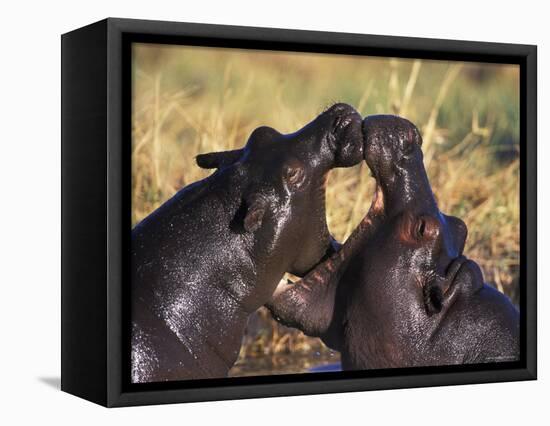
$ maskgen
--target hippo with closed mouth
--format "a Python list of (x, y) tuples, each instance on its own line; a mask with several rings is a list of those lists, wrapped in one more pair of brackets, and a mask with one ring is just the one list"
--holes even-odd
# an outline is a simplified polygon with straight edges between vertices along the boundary
[(363, 156), (361, 116), (347, 104), (335, 104), (296, 133), (284, 135), (269, 127), (255, 129), (244, 148), (231, 151), (203, 154), (196, 157), (199, 167), (218, 169), (212, 175), (184, 188), (141, 222), (132, 230), (131, 251), (132, 382), (149, 382), (218, 377), (224, 377), (237, 359), (248, 316), (269, 300), (285, 271), (303, 275), (332, 251), (335, 243), (330, 236), (325, 219), (325, 184), (328, 172), (335, 167), (346, 167), (359, 163)]
[(340, 351), (342, 356), (342, 368), (346, 370), (514, 361), (519, 360), (519, 316), (517, 310), (506, 296), (485, 283), (479, 265), (462, 255), (467, 234), (466, 225), (458, 218), (445, 215), (439, 211), (424, 168), (419, 130), (411, 123), (399, 116), (368, 116), (363, 123), (365, 159), (376, 181), (376, 191), (369, 212), (338, 253), (321, 263), (300, 281), (280, 285), (268, 306), (276, 318), (283, 324), (301, 329), (308, 335), (320, 337), (328, 346)]

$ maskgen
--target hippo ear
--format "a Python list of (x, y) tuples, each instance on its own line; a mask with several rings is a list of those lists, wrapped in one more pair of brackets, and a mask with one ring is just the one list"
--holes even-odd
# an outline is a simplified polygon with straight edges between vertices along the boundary
[(249, 205), (247, 207), (244, 219), (243, 226), (246, 232), (254, 232), (259, 229), (262, 224), (263, 218), (266, 211), (266, 207), (265, 203), (259, 200), (253, 202)]
[(220, 168), (234, 163), (239, 160), (243, 153), (243, 149), (239, 149), (227, 151), (215, 152), (203, 154), (199, 154), (196, 158), (197, 165), (202, 168), (209, 169), (216, 168)]

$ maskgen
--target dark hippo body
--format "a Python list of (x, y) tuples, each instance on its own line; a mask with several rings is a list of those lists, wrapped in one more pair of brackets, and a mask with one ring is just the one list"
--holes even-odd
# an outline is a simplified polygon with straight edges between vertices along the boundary
[(365, 158), (377, 182), (376, 193), (368, 214), (339, 252), (310, 272), (305, 278), (294, 285), (287, 284), (279, 287), (268, 307), (283, 324), (299, 328), (309, 335), (321, 337), (327, 345), (341, 352), (343, 369), (365, 369), (512, 361), (519, 360), (519, 313), (506, 296), (484, 283), (481, 271), (477, 264), (462, 255), (467, 234), (466, 225), (457, 218), (445, 215), (438, 210), (422, 161), (421, 138), (415, 126), (406, 120), (393, 116), (372, 116), (364, 120)]
[(330, 252), (332, 241), (326, 225), (324, 186), (328, 172), (334, 167), (354, 165), (362, 160), (361, 117), (348, 105), (336, 104), (295, 134), (283, 135), (268, 127), (260, 127), (253, 132), (245, 148), (238, 150), (200, 155), (197, 160), (200, 167), (219, 168), (214, 174), (183, 189), (135, 227), (132, 232), (132, 382), (139, 382), (224, 377), (237, 359), (248, 315), (270, 299), (285, 271), (304, 274)]

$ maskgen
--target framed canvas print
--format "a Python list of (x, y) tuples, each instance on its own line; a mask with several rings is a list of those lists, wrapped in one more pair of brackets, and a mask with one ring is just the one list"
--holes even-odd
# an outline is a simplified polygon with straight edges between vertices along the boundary
[(107, 19), (62, 36), (62, 390), (106, 406), (118, 406), (536, 379), (536, 46), (118, 19)]

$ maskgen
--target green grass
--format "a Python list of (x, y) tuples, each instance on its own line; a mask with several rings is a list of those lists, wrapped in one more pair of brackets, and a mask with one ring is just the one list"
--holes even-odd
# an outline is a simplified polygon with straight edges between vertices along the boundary
[[(259, 125), (269, 125), (283, 132), (295, 131), (311, 120), (326, 107), (336, 101), (350, 103), (363, 115), (383, 113), (400, 114), (414, 122), (423, 133), (425, 162), (433, 189), (443, 212), (461, 217), (468, 225), (469, 233), (465, 253), (482, 266), (486, 279), (518, 303), (519, 224), (519, 70), (517, 66), (326, 55), (150, 45), (135, 45), (133, 52), (133, 134), (132, 179), (133, 224), (137, 223), (182, 187), (209, 174), (195, 165), (194, 158), (198, 153), (242, 147), (252, 130)], [(365, 165), (332, 171), (327, 189), (327, 220), (331, 231), (339, 240), (345, 240), (367, 211), (372, 197), (373, 182)], [(290, 353), (302, 355), (327, 351), (320, 342), (278, 325), (263, 310), (254, 316), (255, 326), (251, 326), (245, 339), (237, 367), (251, 362), (255, 358)]]

